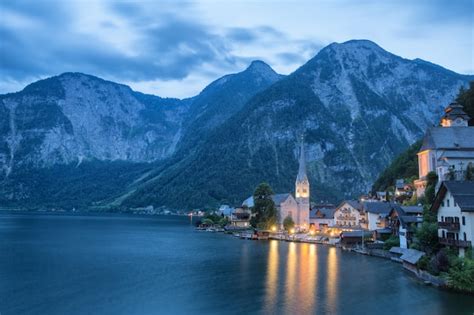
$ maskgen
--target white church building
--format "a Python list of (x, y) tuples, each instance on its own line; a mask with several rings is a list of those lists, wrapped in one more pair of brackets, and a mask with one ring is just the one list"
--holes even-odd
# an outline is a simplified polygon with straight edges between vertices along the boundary
[[(309, 228), (310, 204), (310, 187), (307, 175), (305, 154), (303, 141), (302, 140), (299, 155), (299, 168), (295, 184), (295, 198), (291, 193), (277, 194), (273, 195), (272, 198), (278, 211), (278, 221), (280, 228), (283, 228), (283, 222), (286, 217), (291, 217), (297, 228), (305, 230)], [(253, 195), (245, 200), (242, 204), (243, 207), (248, 207), (250, 208), (254, 206)]]
[(418, 153), (419, 171), (419, 179), (414, 181), (417, 196), (423, 196), (426, 188), (428, 173), (433, 171), (437, 173), (439, 183), (445, 180), (459, 180), (463, 178), (463, 173), (469, 164), (474, 165), (474, 127), (468, 126), (469, 117), (463, 110), (461, 105), (456, 103), (452, 103), (445, 109), (445, 113), (440, 122), (440, 126), (429, 128), (424, 136), (422, 146)]

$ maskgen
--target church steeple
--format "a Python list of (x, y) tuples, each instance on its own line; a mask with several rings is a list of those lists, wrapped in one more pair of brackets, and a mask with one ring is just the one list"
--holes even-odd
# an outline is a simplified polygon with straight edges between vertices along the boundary
[(305, 199), (304, 201), (309, 202), (309, 181), (307, 176), (306, 167), (306, 163), (304, 145), (303, 137), (301, 140), (299, 154), (299, 168), (296, 180), (295, 186), (295, 194), (297, 201), (301, 199)]
[(301, 141), (299, 161), (299, 169), (297, 177), (297, 182), (300, 181), (308, 181), (307, 175), (306, 172), (306, 163), (305, 159), (304, 142), (302, 137)]

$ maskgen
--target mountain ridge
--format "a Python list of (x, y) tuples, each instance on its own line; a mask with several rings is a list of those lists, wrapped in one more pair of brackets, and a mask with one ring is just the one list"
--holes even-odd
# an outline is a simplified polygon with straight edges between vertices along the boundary
[[(237, 204), (261, 181), (269, 181), (277, 192), (292, 191), (297, 162), (297, 139), (304, 132), (313, 200), (337, 200), (367, 191), (378, 173), (404, 148), (414, 142), (452, 99), (459, 87), (474, 79), (428, 63), (401, 58), (366, 40), (330, 44), (288, 76), (280, 75), (264, 62), (256, 60), (241, 72), (224, 76), (212, 82), (198, 95), (185, 99), (164, 98), (134, 91), (129, 87), (82, 73), (67, 73), (36, 82), (19, 92), (0, 95), (0, 170), (4, 177), (0, 184), (0, 192), (4, 201), (21, 203), (33, 199), (40, 205), (42, 196), (35, 192), (35, 188), (23, 175), (32, 173), (38, 180), (57, 173), (56, 168), (71, 177), (58, 180), (67, 188), (55, 193), (55, 185), (48, 185), (42, 195), (53, 194), (48, 205), (61, 198), (71, 205), (79, 201), (69, 197), (84, 185), (81, 178), (97, 189), (104, 185), (103, 192), (81, 201), (81, 206), (121, 207), (166, 206), (174, 208), (212, 206), (224, 201)], [(95, 182), (94, 176), (81, 177), (74, 167), (80, 167), (86, 172), (102, 170), (100, 183)], [(120, 172), (122, 179), (117, 181), (107, 172)], [(14, 176), (15, 166), (21, 172)]]

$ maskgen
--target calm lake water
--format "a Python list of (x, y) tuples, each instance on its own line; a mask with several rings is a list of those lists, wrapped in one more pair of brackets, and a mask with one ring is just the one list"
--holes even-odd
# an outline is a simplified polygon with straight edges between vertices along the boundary
[(474, 297), (441, 291), (421, 284), (398, 264), (382, 259), (358, 255), (322, 245), (289, 243), (273, 241), (245, 241), (226, 235), (195, 231), (186, 217), (69, 216), (12, 214), (0, 216), (0, 315), (19, 314), (335, 314), (474, 314)]

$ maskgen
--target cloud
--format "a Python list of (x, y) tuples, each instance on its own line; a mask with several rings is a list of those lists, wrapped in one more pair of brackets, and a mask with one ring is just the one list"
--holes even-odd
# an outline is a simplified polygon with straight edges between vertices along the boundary
[[(146, 92), (167, 96), (183, 97), (192, 95), (220, 76), (245, 69), (253, 59), (262, 59), (284, 75), (295, 70), (327, 44), (334, 41), (343, 41), (353, 38), (367, 38), (378, 42), (383, 47), (403, 56), (424, 58), (446, 66), (457, 65), (459, 69), (472, 68), (472, 39), (465, 35), (472, 26), (472, 1), (419, 0), (415, 2), (406, 0), (381, 2), (367, 0), (356, 4), (345, 0), (316, 2), (301, 0), (296, 4), (280, 1), (270, 4), (266, 2), (232, 2), (228, 3), (209, 1), (192, 2), (182, 1), (101, 1), (59, 0), (37, 1), (35, 0), (0, 1), (0, 93), (18, 90), (31, 81), (69, 71), (84, 72), (119, 82), (126, 82), (136, 89), (146, 88)], [(457, 46), (456, 56), (440, 51), (440, 46)]]

